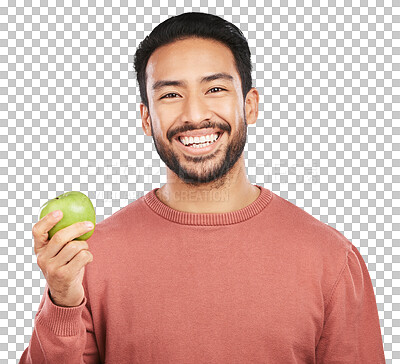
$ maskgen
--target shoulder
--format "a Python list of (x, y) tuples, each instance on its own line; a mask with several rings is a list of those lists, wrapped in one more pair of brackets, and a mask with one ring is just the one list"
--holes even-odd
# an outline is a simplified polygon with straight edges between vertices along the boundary
[(115, 240), (120, 239), (124, 240), (129, 232), (143, 224), (143, 220), (142, 218), (145, 207), (144, 197), (143, 196), (130, 203), (103, 220), (97, 223), (96, 224), (94, 233), (88, 241), (93, 242), (99, 240), (106, 240), (111, 239)]
[(271, 231), (273, 232), (287, 252), (293, 255), (300, 264), (306, 265), (318, 272), (317, 275), (324, 276), (324, 281), (330, 282), (336, 278), (346, 263), (348, 254), (351, 252), (353, 245), (343, 234), (333, 227), (319, 220), (303, 209), (275, 194), (274, 195), (272, 201), (271, 217), (274, 221)]
[(299, 267), (298, 270), (307, 272), (307, 278), (314, 282), (315, 285), (321, 287), (325, 303), (327, 302), (335, 285), (349, 261), (349, 257), (355, 257), (353, 252), (357, 249), (343, 234), (333, 227), (319, 220), (301, 208), (275, 194), (274, 199), (277, 208), (273, 210), (277, 215), (276, 219), (281, 220), (281, 224), (277, 228), (278, 233), (283, 237), (279, 241), (285, 248), (285, 250), (292, 259), (291, 263), (295, 266)]
[(301, 244), (303, 248), (308, 248), (321, 254), (330, 256), (338, 254), (341, 258), (352, 249), (352, 244), (343, 234), (333, 227), (321, 221), (300, 207), (274, 193), (273, 199), (275, 206), (276, 219), (281, 221), (279, 225), (284, 232), (284, 234), (292, 239), (292, 241), (297, 241)]

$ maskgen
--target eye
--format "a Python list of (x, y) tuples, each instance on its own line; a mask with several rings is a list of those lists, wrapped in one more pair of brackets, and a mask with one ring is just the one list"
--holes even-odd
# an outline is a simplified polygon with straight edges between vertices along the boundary
[(160, 99), (167, 98), (174, 98), (174, 96), (172, 97), (169, 96), (172, 95), (178, 95), (175, 93), (169, 93), (167, 94), (160, 98)]
[(219, 90), (226, 91), (226, 90), (220, 87), (213, 87), (213, 88), (209, 90), (209, 92), (214, 93), (216, 92), (210, 92), (213, 90)]

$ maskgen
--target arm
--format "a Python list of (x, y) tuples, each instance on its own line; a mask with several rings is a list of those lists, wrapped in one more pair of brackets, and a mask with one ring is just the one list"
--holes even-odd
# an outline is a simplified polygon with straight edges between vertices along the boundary
[(73, 240), (94, 228), (92, 223), (90, 227), (84, 222), (77, 222), (56, 232), (49, 241), (49, 231), (64, 216), (56, 211), (47, 214), (34, 225), (32, 231), (34, 239), (34, 250), (37, 257), (37, 263), (46, 278), (46, 287), (35, 320), (33, 333), (28, 347), (24, 352), (20, 360), (20, 364), (36, 364), (40, 363), (57, 364), (68, 363), (81, 364), (92, 364), (99, 363), (99, 356), (96, 344), (91, 313), (83, 284), (85, 266), (93, 260), (86, 241)]
[(68, 363), (85, 364), (99, 364), (100, 360), (94, 333), (92, 318), (91, 314), (87, 306), (86, 296), (80, 306), (72, 307), (63, 307), (55, 305), (50, 298), (48, 286), (46, 285), (45, 292), (42, 299), (37, 313), (35, 317), (35, 322), (33, 331), (29, 346), (25, 349), (19, 362), (21, 364), (57, 363), (58, 364)]
[(316, 349), (316, 363), (333, 364), (385, 364), (385, 360), (379, 318), (373, 287), (366, 265), (361, 255), (353, 245), (347, 255), (347, 260), (336, 283), (325, 311), (325, 320), (322, 334)]

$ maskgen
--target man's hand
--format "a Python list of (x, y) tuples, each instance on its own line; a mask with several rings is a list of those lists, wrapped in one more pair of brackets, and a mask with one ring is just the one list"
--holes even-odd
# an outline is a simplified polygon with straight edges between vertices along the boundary
[(34, 240), (34, 250), (37, 257), (37, 263), (44, 275), (48, 285), (53, 303), (59, 306), (66, 307), (72, 307), (79, 306), (82, 302), (84, 298), (84, 289), (82, 283), (84, 272), (84, 267), (93, 260), (93, 256), (89, 251), (87, 241), (72, 240), (93, 229), (93, 224), (89, 226), (84, 222), (79, 222), (60, 230), (53, 236), (51, 240), (48, 240), (48, 232), (62, 217), (62, 213), (56, 218), (53, 211), (45, 216), (33, 226), (32, 232)]

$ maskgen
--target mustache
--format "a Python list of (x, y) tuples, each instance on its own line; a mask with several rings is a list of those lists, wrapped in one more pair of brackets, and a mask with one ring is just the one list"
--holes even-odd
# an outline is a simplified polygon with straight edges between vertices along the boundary
[(177, 134), (189, 131), (193, 131), (197, 130), (210, 128), (213, 129), (219, 129), (224, 132), (225, 131), (229, 133), (230, 133), (231, 129), (229, 125), (225, 124), (217, 124), (210, 121), (206, 121), (196, 125), (191, 125), (187, 124), (178, 129), (169, 131), (167, 134), (167, 137), (170, 141)]

